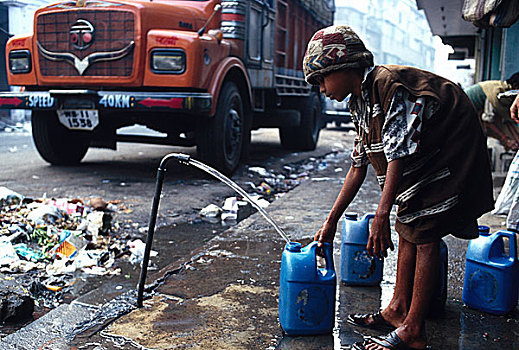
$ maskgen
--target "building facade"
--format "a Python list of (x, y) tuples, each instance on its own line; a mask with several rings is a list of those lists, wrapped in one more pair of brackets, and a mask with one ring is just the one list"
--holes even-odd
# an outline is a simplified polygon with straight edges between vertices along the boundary
[[(472, 84), (482, 81), (491, 80), (507, 80), (515, 73), (519, 71), (519, 20), (519, 8), (516, 0), (497, 2), (488, 1), (479, 3), (488, 5), (477, 9), (485, 10), (486, 14), (474, 22), (465, 20), (462, 15), (469, 14), (465, 5), (470, 3), (464, 0), (416, 0), (417, 6), (425, 12), (428, 22), (433, 33), (441, 38), (442, 42), (451, 46), (454, 50), (449, 59), (454, 60), (471, 59), (475, 60), (473, 79)], [(496, 139), (488, 138), (488, 146), (494, 171), (501, 174), (494, 177), (494, 181), (504, 181), (504, 176), (514, 156), (514, 152), (507, 152)], [(507, 18), (509, 19), (507, 24), (498, 22)]]
[(12, 35), (16, 35), (31, 34), (33, 30), (34, 14), (38, 8), (51, 2), (48, 0), (4, 0), (0, 2), (0, 44), (2, 48), (2, 52), (0, 62), (0, 90), (4, 91), (9, 89), (6, 76), (5, 45), (8, 39)]
[[(0, 58), (0, 91), (15, 90), (21, 88), (9, 86), (7, 80), (7, 72), (5, 52), (5, 47), (8, 39), (13, 35), (31, 34), (33, 30), (34, 16), (35, 11), (40, 7), (54, 1), (46, 0), (0, 0), (0, 45), (1, 49)], [(15, 122), (21, 121), (27, 118), (27, 113), (22, 110), (5, 110), (0, 113), (0, 128), (5, 125), (9, 125)]]
[(376, 64), (396, 64), (412, 66), (431, 71), (434, 69), (435, 48), (433, 42), (433, 36), (423, 11), (417, 9), (416, 2), (412, 0), (336, 0), (335, 24), (343, 24), (348, 25), (354, 29), (364, 41), (367, 48), (373, 52)]
[[(462, 15), (464, 0), (416, 0), (417, 6), (424, 10), (432, 32), (440, 37), (444, 44), (452, 45), (454, 52), (449, 59), (458, 59), (471, 58), (475, 59), (474, 83), (487, 80), (505, 80), (519, 70), (519, 28), (519, 21), (505, 27), (491, 25), (479, 28), (472, 23), (463, 19)], [(517, 7), (513, 8), (514, 1), (503, 2), (501, 6), (510, 6), (510, 9), (503, 8), (504, 12), (510, 11), (517, 11)]]

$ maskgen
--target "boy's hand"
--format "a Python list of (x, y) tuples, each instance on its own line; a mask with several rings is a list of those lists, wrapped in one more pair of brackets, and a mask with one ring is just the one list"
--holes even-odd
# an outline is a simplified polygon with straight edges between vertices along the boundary
[(321, 227), (317, 232), (314, 237), (314, 241), (318, 241), (318, 247), (322, 247), (323, 246), (323, 242), (327, 242), (332, 243), (336, 232), (337, 227), (337, 223), (329, 222), (330, 221), (325, 221)]
[(394, 246), (391, 237), (390, 224), (389, 215), (375, 215), (372, 225), (368, 242), (367, 247), (368, 252), (371, 256), (375, 256), (381, 259), (387, 257), (387, 249), (394, 250)]

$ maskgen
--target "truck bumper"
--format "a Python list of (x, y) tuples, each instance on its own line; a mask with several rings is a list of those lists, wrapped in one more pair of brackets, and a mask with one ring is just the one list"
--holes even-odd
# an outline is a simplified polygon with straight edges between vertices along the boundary
[(111, 91), (79, 90), (50, 90), (48, 91), (6, 92), (0, 93), (0, 109), (56, 110), (61, 109), (92, 109), (116, 111), (170, 111), (193, 114), (207, 114), (211, 111), (212, 99), (211, 93), (170, 92), (133, 92)]
[(326, 110), (324, 115), (324, 119), (326, 123), (336, 122), (345, 123), (350, 123), (351, 121), (351, 113), (348, 111), (346, 111)]

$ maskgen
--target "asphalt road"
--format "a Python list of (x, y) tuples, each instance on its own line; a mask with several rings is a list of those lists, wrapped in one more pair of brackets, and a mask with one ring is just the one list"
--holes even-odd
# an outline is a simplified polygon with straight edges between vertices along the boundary
[[(40, 158), (34, 146), (30, 132), (0, 133), (0, 184), (27, 197), (81, 198), (101, 197), (108, 201), (119, 200), (132, 209), (132, 221), (147, 225), (154, 190), (156, 171), (163, 156), (171, 152), (181, 152), (196, 157), (196, 149), (192, 148), (120, 143), (117, 151), (101, 149), (90, 149), (81, 163), (76, 166), (51, 166)], [(245, 186), (249, 183), (259, 179), (252, 179), (247, 167), (262, 167), (270, 171), (281, 173), (285, 165), (322, 158), (333, 150), (344, 150), (350, 147), (352, 137), (346, 129), (333, 128), (322, 130), (318, 146), (315, 151), (294, 153), (283, 149), (280, 144), (276, 129), (262, 129), (253, 132), (250, 160), (241, 166), (231, 178), (240, 185)], [(197, 214), (199, 209), (233, 194), (232, 190), (207, 176), (198, 170), (171, 162), (167, 169), (159, 218), (164, 219), (160, 224), (168, 224), (167, 212), (174, 217)]]
[[(181, 152), (196, 157), (196, 148), (168, 147), (164, 146), (122, 143), (118, 145), (118, 150), (90, 149), (82, 162), (76, 166), (52, 166), (41, 159), (34, 146), (30, 131), (0, 132), (0, 184), (27, 197), (34, 198), (80, 198), (86, 201), (90, 198), (100, 197), (107, 201), (120, 201), (119, 206), (126, 209), (114, 212), (114, 219), (125, 232), (127, 239), (139, 239), (145, 241), (155, 187), (157, 168), (163, 156), (171, 152)], [(168, 165), (161, 199), (153, 248), (159, 252), (158, 257), (153, 259), (154, 266), (159, 269), (185, 256), (227, 228), (219, 222), (211, 224), (200, 221), (199, 211), (210, 204), (222, 205), (225, 198), (236, 195), (233, 190), (198, 170), (172, 161)], [(264, 181), (263, 177), (249, 171), (250, 167), (263, 167), (273, 176), (288, 172), (286, 167), (295, 169), (305, 164), (309, 176), (320, 176), (316, 166), (331, 152), (344, 152), (351, 146), (352, 134), (346, 129), (331, 128), (322, 130), (317, 150), (310, 152), (288, 152), (281, 147), (277, 131), (273, 129), (263, 129), (253, 132), (251, 152), (249, 162), (241, 165), (231, 179), (251, 193), (251, 183), (258, 186)], [(73, 289), (65, 297), (65, 301), (69, 301), (96, 288), (105, 291), (106, 296), (122, 286), (126, 289), (135, 288), (139, 276), (140, 268), (123, 259), (116, 262), (123, 272), (116, 276), (79, 278)], [(0, 328), (0, 334), (12, 333), (18, 326), (10, 329)], [(38, 310), (39, 316), (47, 310)]]
[[(0, 170), (0, 183), (27, 196), (41, 197), (44, 192), (49, 197), (87, 197), (101, 196), (107, 200), (119, 200), (132, 211), (127, 214), (117, 213), (119, 222), (132, 221), (132, 230), (147, 225), (155, 181), (155, 171), (163, 155), (170, 152), (184, 152), (194, 156), (196, 150), (190, 149), (123, 144), (119, 151), (91, 150), (82, 164), (76, 167), (52, 167), (43, 162), (34, 150), (30, 135), (0, 134), (0, 152), (3, 166)], [(199, 209), (211, 203), (220, 204), (223, 199), (234, 194), (232, 190), (194, 169), (172, 164), (168, 169), (159, 214), (159, 225), (154, 246), (159, 252), (159, 258), (153, 261), (160, 267), (186, 256), (226, 228), (219, 224), (211, 224), (212, 230), (202, 227), (198, 215)], [(431, 343), (445, 349), (513, 349), (517, 343), (517, 315), (491, 316), (464, 307), (461, 298), (467, 241), (446, 237), (449, 253), (449, 273), (447, 307), (444, 316), (429, 321), (428, 336)], [(351, 146), (352, 136), (346, 129), (323, 129), (318, 148), (314, 152), (296, 153), (287, 152), (280, 147), (276, 131), (262, 130), (254, 133), (250, 162), (239, 168), (233, 178), (243, 188), (263, 181), (247, 169), (253, 166), (263, 167), (274, 174), (303, 163), (317, 167), (330, 152), (344, 152), (334, 158), (347, 157), (347, 149)], [(296, 226), (304, 224), (318, 227), (320, 221), (311, 215), (325, 215), (327, 202), (333, 202), (332, 195), (326, 196), (325, 191), (314, 191), (308, 186), (298, 188), (275, 205), (284, 228), (291, 227), (290, 221), (297, 217)], [(347, 313), (372, 311), (388, 303), (394, 282), (396, 253), (391, 253), (384, 266), (384, 281), (379, 288), (367, 290), (339, 286), (341, 307), (338, 320), (344, 320)], [(340, 348), (357, 340), (361, 336), (347, 327), (339, 328), (338, 341), (334, 338), (283, 338), (276, 349), (319, 349)], [(351, 207), (362, 213), (375, 211), (380, 190), (371, 173)], [(104, 293), (107, 299), (125, 279), (120, 276), (108, 281), (100, 279), (93, 283), (89, 282), (78, 294), (97, 286), (95, 293)], [(310, 171), (308, 175), (314, 179), (334, 173), (334, 179), (342, 177), (347, 168), (341, 164), (329, 162), (326, 172)], [(500, 219), (489, 214), (480, 219), (480, 224), (490, 225), (492, 232), (500, 228)], [(278, 206), (287, 198), (298, 192), (291, 206)], [(136, 270), (128, 284), (131, 289), (135, 287)], [(321, 211), (310, 204), (321, 201)], [(312, 230), (299, 230), (294, 227), (289, 232), (309, 232)], [(7, 332), (0, 327), (0, 337)]]

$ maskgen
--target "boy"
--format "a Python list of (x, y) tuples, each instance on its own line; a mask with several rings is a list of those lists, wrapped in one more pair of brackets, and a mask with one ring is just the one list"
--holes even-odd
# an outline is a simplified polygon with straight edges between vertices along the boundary
[(449, 234), (469, 240), (478, 236), (477, 218), (493, 208), (492, 180), (485, 138), (477, 115), (470, 101), (459, 86), (441, 77), (415, 68), (400, 66), (374, 66), (372, 55), (352, 29), (346, 26), (333, 26), (317, 31), (309, 42), (303, 63), (306, 82), (318, 86), (327, 97), (341, 101), (351, 94), (349, 104), (357, 133), (352, 154), (352, 164), (339, 194), (323, 225), (315, 235), (320, 244), (333, 241), (339, 219), (357, 193), (364, 180), (369, 162), (374, 167), (382, 192), (370, 233), (367, 249), (373, 256), (387, 257), (387, 249), (393, 249), (389, 216), (393, 203), (398, 205), (395, 229), (399, 235), (399, 247), (397, 265), (397, 276), (393, 298), (387, 307), (380, 312), (364, 315), (356, 314), (348, 316), (348, 322), (358, 326), (380, 329), (390, 327), (395, 330), (385, 336), (369, 338), (364, 344), (355, 344), (356, 349), (427, 349), (425, 333), (425, 317), (439, 274), (439, 250), (441, 238)]

